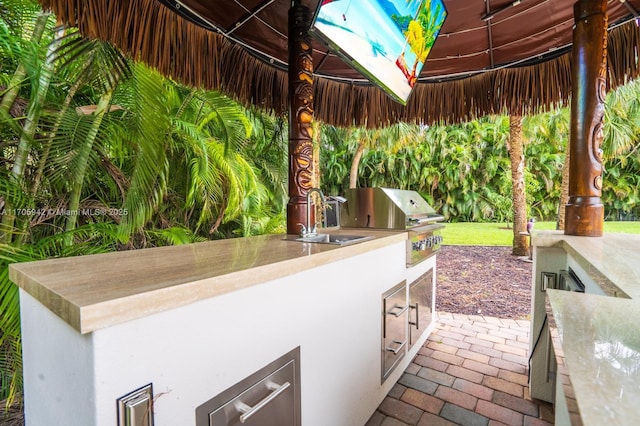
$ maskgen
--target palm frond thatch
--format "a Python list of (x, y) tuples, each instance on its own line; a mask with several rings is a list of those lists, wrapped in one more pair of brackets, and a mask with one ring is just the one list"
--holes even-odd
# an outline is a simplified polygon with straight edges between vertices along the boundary
[[(104, 1), (38, 0), (47, 9), (51, 9), (63, 23), (78, 27), (83, 35), (110, 41), (133, 58), (139, 58), (164, 74), (192, 86), (219, 90), (245, 104), (253, 104), (281, 115), (287, 112), (287, 73), (257, 59), (241, 47), (216, 34), (187, 21), (154, 0)], [(315, 110), (317, 118), (328, 123), (341, 126), (363, 125), (376, 127), (400, 121), (423, 123), (443, 122), (454, 123), (504, 111), (517, 113), (521, 115), (549, 110), (553, 106), (566, 105), (571, 91), (571, 67), (570, 52), (536, 65), (490, 70), (472, 77), (441, 82), (419, 82), (406, 107), (397, 104), (375, 87), (331, 80), (321, 77), (315, 79)], [(633, 21), (609, 31), (609, 87), (614, 88), (639, 75), (639, 66), (635, 53), (640, 49), (640, 29)]]

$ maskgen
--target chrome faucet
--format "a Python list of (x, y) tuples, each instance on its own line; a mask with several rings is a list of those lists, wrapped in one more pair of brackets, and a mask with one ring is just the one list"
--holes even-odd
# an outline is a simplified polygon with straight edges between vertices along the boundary
[(306, 226), (301, 224), (301, 231), (300, 236), (303, 237), (317, 236), (317, 229), (316, 225), (319, 221), (311, 225), (311, 205), (312, 199), (311, 195), (315, 192), (319, 195), (322, 203), (323, 211), (326, 202), (325, 197), (322, 191), (318, 188), (311, 188), (307, 193), (307, 215)]

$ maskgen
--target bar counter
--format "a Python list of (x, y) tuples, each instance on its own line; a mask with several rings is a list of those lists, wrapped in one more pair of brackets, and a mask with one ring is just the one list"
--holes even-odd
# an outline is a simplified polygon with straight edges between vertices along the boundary
[[(635, 425), (640, 417), (640, 346), (640, 235), (610, 234), (597, 238), (567, 236), (557, 232), (546, 232), (535, 235), (535, 247), (556, 247), (564, 249), (602, 290), (604, 295), (591, 294), (547, 289), (546, 310), (553, 349), (558, 364), (556, 394), (556, 424), (610, 425)], [(568, 410), (558, 410), (559, 403)]]
[(357, 229), (343, 229), (330, 232), (371, 236), (370, 240), (346, 246), (289, 241), (281, 234), (211, 241), (192, 244), (144, 249), (13, 264), (9, 268), (10, 279), (21, 288), (82, 334), (96, 330), (262, 283), (380, 248), (408, 238), (406, 232)]

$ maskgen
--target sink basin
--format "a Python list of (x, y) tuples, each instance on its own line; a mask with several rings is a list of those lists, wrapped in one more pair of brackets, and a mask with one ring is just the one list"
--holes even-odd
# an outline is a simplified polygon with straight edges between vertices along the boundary
[(301, 242), (318, 243), (340, 245), (344, 245), (357, 243), (368, 240), (374, 238), (371, 236), (351, 235), (343, 234), (316, 234), (318, 235), (296, 238), (295, 241)]

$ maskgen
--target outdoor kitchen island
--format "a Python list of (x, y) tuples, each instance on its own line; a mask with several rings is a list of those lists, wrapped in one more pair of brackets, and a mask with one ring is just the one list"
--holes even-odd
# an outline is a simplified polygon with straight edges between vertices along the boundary
[[(284, 235), (269, 235), (10, 265), (10, 277), (20, 288), (23, 341), (26, 425), (59, 424), (85, 426), (118, 424), (118, 410), (137, 418), (142, 415), (134, 406), (146, 406), (145, 397), (152, 395), (155, 426), (196, 425), (196, 409), (244, 378), (299, 347), (299, 359), (295, 376), (286, 392), (300, 391), (295, 402), (302, 407), (296, 411), (305, 426), (350, 425), (364, 424), (393, 385), (428, 336), (430, 328), (407, 353), (407, 344), (393, 349), (406, 354), (384, 382), (381, 377), (382, 294), (407, 279), (406, 256), (407, 232), (357, 229), (338, 230), (334, 232), (370, 236), (370, 240), (341, 246), (284, 240)], [(116, 402), (128, 393), (152, 383), (152, 387), (133, 399)], [(435, 268), (435, 255), (412, 268)]]
[(640, 235), (610, 234), (597, 238), (568, 236), (557, 232), (545, 232), (534, 235), (534, 285), (532, 290), (531, 353), (531, 397), (555, 402), (555, 422), (559, 425), (635, 425), (640, 417), (640, 314)]

